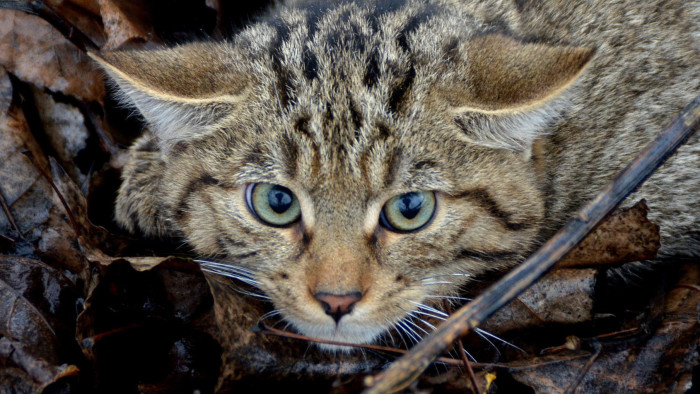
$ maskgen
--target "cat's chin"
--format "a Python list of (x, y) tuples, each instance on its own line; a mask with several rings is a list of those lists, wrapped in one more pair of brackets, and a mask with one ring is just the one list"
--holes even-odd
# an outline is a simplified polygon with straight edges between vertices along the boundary
[[(336, 342), (356, 344), (367, 344), (372, 342), (388, 328), (382, 325), (362, 324), (351, 322), (343, 322), (342, 319), (338, 326), (334, 323), (324, 324), (314, 324), (302, 321), (290, 321), (297, 331), (306, 336), (313, 338)], [(352, 352), (355, 348), (351, 346), (343, 346), (320, 343), (317, 345), (322, 350), (335, 353), (346, 352)]]

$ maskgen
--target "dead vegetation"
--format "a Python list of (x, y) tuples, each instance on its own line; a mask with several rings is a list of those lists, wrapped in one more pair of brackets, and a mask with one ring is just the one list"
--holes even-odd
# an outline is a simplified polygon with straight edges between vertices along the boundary
[[(141, 119), (115, 105), (84, 50), (91, 48), (116, 49), (175, 43), (199, 37), (223, 37), (267, 5), (243, 8), (221, 1), (133, 2), (114, 0), (52, 0), (48, 1), (1, 1), (0, 17), (0, 249), (0, 392), (189, 392), (257, 388), (353, 392), (363, 390), (366, 377), (374, 375), (394, 359), (396, 351), (373, 347), (346, 357), (318, 353), (306, 339), (280, 333), (274, 319), (261, 319), (269, 308), (265, 302), (230, 290), (231, 283), (205, 277), (181, 244), (162, 244), (129, 238), (112, 223), (113, 203), (125, 147), (141, 132)], [(695, 261), (674, 261), (655, 271), (641, 269), (628, 288), (619, 291), (610, 269), (627, 262), (653, 258), (658, 248), (658, 228), (646, 220), (646, 207), (640, 203), (633, 209), (608, 219), (547, 276), (502, 309), (461, 342), (470, 356), (471, 379), (465, 374), (459, 346), (432, 365), (422, 377), (406, 386), (409, 391), (463, 392), (475, 386), (489, 392), (590, 392), (645, 391), (684, 392), (691, 389), (698, 359), (698, 306), (700, 302), (700, 268)], [(227, 309), (227, 327), (217, 327), (215, 313), (222, 314), (209, 289), (228, 296), (240, 309)], [(387, 339), (388, 345), (404, 349), (411, 339), (397, 335)], [(483, 277), (483, 287), (471, 290), (474, 296), (491, 282)], [(428, 322), (436, 325), (441, 315)]]

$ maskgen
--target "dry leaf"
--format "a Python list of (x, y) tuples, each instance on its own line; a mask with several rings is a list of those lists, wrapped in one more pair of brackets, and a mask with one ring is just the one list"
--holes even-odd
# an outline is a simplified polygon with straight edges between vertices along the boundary
[(108, 39), (102, 50), (115, 50), (131, 42), (143, 42), (152, 41), (156, 35), (153, 32), (148, 10), (144, 2), (138, 2), (118, 0), (99, 0), (100, 11)]
[(66, 374), (73, 375), (77, 372), (77, 367), (64, 365), (64, 360), (72, 359), (75, 344), (73, 340), (77, 293), (74, 284), (58, 271), (36, 260), (11, 256), (0, 256), (0, 338), (0, 359), (5, 366), (16, 368), (15, 378), (21, 378), (23, 383), (38, 388), (45, 387)]
[(515, 300), (504, 307), (485, 322), (481, 328), (494, 334), (546, 324), (573, 324), (587, 321), (592, 318), (593, 300), (598, 271), (593, 269), (560, 269), (553, 271), (541, 279)]
[(99, 283), (91, 290), (85, 303), (85, 308), (78, 318), (77, 338), (86, 356), (97, 367), (98, 391), (103, 388), (119, 391), (129, 391), (139, 385), (141, 391), (158, 392), (157, 388), (167, 391), (187, 391), (202, 390), (206, 392), (212, 391), (219, 373), (220, 357), (220, 348), (207, 332), (213, 331), (212, 300), (205, 281), (197, 265), (185, 260), (170, 259), (147, 271), (136, 271), (126, 260), (114, 261), (107, 265), (95, 266), (95, 271), (99, 273)]
[(86, 127), (84, 117), (78, 108), (66, 103), (58, 102), (49, 94), (35, 88), (33, 92), (34, 103), (43, 126), (43, 130), (53, 151), (57, 155), (56, 159), (68, 167), (68, 171), (75, 182), (82, 184), (87, 181), (87, 175), (82, 173), (78, 167), (73, 164), (81, 151), (86, 148), (89, 132)]
[(583, 240), (580, 244), (561, 261), (557, 264), (556, 268), (567, 268), (587, 266), (599, 266), (614, 264), (618, 265), (627, 262), (648, 260), (655, 258), (660, 245), (659, 226), (653, 223), (647, 219), (648, 208), (645, 201), (641, 200), (632, 207), (621, 211), (609, 217)]
[(87, 56), (79, 50), (50, 25), (38, 17), (25, 14), (19, 11), (0, 9), (0, 65), (23, 81), (31, 82), (38, 87), (76, 97), (89, 102), (102, 102), (105, 92), (101, 73)]

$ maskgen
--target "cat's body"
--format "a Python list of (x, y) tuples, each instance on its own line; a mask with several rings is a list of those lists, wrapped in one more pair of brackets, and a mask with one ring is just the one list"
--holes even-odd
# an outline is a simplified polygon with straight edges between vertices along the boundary
[[(196, 252), (237, 268), (216, 267), (261, 289), (292, 325), (303, 334), (342, 341), (369, 342), (414, 311), (457, 292), (471, 277), (517, 264), (636, 155), (700, 90), (700, 2), (665, 2), (551, 1), (412, 2), (307, 2), (278, 8), (227, 43), (199, 43), (162, 51), (109, 54), (100, 62), (150, 123), (150, 131), (133, 145), (117, 204), (117, 220), (128, 229), (152, 236), (184, 236)], [(633, 198), (646, 197), (662, 233), (662, 254), (700, 255), (700, 137), (694, 136)], [(386, 202), (410, 192), (424, 192), (424, 199), (435, 197), (434, 207), (420, 224), (403, 231), (386, 222)], [(279, 226), (293, 203), (273, 206), (272, 193), (298, 200), (299, 215)], [(253, 184), (281, 185), (258, 200)], [(272, 216), (255, 211), (256, 204), (271, 204)], [(417, 214), (404, 205), (399, 213), (412, 221)]]

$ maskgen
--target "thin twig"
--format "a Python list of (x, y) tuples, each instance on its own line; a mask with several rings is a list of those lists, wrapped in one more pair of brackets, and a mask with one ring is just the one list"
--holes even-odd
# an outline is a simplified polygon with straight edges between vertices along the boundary
[[(471, 363), (467, 356), (461, 337), (456, 342), (458, 349), (458, 351), (463, 363), (474, 393), (479, 394), (482, 392), (478, 383), (472, 367), (471, 368)], [(453, 310), (450, 304), (447, 300), (443, 300), (444, 309), (448, 314), (452, 314)]]
[(596, 342), (593, 344), (595, 351), (587, 361), (575, 380), (569, 386), (566, 390), (564, 394), (569, 394), (574, 393), (576, 389), (580, 384), (583, 379), (595, 361), (601, 353), (602, 346)]
[(543, 275), (579, 243), (625, 198), (638, 187), (681, 145), (693, 134), (700, 119), (700, 94), (680, 113), (658, 137), (645, 148), (632, 163), (628, 166), (567, 223), (561, 230), (528, 259), (505, 276), (470, 303), (464, 306), (444, 322), (429, 336), (417, 345), (408, 353), (376, 376), (365, 379), (368, 393), (380, 393), (393, 392), (407, 386), (423, 372), (437, 355), (441, 353), (455, 340), (483, 322), (487, 318), (524, 291)]
[(518, 297), (517, 296), (515, 300), (519, 302), (525, 309), (529, 311), (531, 315), (532, 315), (538, 320), (542, 323), (546, 323), (546, 320), (540, 316), (537, 312), (526, 303)]
[(145, 327), (141, 324), (134, 323), (124, 326), (113, 329), (97, 334), (93, 336), (82, 339), (81, 344), (84, 349), (91, 349), (101, 340), (108, 337), (135, 329)]
[(472, 364), (468, 359), (466, 355), (466, 351), (464, 347), (461, 338), (456, 341), (458, 348), (458, 350), (464, 366), (469, 378), (472, 388), (476, 394), (480, 394), (482, 392), (479, 385), (473, 370)]
[(5, 215), (10, 223), (11, 227), (15, 230), (18, 235), (18, 237), (22, 238), (22, 234), (16, 222), (8, 204), (1, 192), (0, 195), (0, 207), (2, 207), (2, 209)]

